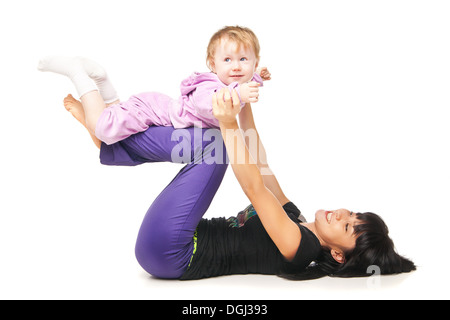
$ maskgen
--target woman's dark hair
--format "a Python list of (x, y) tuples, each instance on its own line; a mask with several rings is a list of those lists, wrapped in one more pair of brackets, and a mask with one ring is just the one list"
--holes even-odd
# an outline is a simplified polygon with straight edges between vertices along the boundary
[(397, 254), (393, 242), (389, 236), (389, 232), (388, 228), (382, 219), (377, 215), (368, 211), (367, 213), (357, 213), (357, 217), (360, 223), (355, 226), (354, 232), (357, 237), (355, 248), (351, 251), (345, 253), (345, 263), (338, 263), (331, 255), (330, 250), (324, 248), (317, 259), (301, 273), (293, 274), (280, 274), (281, 277), (291, 280), (307, 280), (320, 278), (325, 276), (338, 277), (361, 277), (373, 275), (368, 270), (369, 266), (377, 266), (382, 274), (395, 274), (414, 271), (416, 267), (413, 262)]

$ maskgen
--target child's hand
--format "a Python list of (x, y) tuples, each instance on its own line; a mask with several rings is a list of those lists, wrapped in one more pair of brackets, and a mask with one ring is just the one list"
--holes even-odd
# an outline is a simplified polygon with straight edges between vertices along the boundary
[(260, 84), (257, 82), (253, 81), (251, 82), (245, 83), (239, 86), (241, 101), (245, 103), (254, 103), (258, 102), (259, 94), (259, 88)]
[(257, 73), (261, 76), (262, 80), (265, 81), (271, 80), (271, 76), (270, 72), (269, 72), (267, 67), (261, 67), (257, 69)]

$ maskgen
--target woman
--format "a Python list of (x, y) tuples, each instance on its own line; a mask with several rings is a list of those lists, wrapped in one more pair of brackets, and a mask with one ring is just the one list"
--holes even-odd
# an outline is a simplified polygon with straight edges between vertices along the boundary
[[(414, 263), (395, 252), (394, 245), (388, 234), (388, 228), (380, 217), (372, 213), (354, 213), (345, 209), (330, 211), (320, 210), (316, 212), (314, 223), (299, 223), (283, 210), (280, 205), (288, 201), (285, 197), (277, 197), (276, 194), (282, 194), (278, 184), (266, 184), (256, 165), (249, 163), (237, 164), (232, 162), (232, 167), (243, 190), (255, 208), (265, 229), (286, 261), (292, 261), (305, 251), (311, 250), (312, 244), (304, 245), (305, 237), (308, 233), (301, 227), (302, 225), (313, 232), (320, 244), (321, 248), (314, 259), (315, 263), (303, 269), (299, 267), (286, 270), (280, 270), (284, 277), (291, 279), (309, 279), (321, 277), (325, 275), (347, 277), (368, 275), (368, 267), (374, 265), (379, 267), (382, 274), (392, 274), (412, 271), (416, 269)], [(239, 112), (237, 96), (234, 92), (232, 96), (227, 92), (222, 91), (219, 95), (213, 96), (213, 108), (215, 117), (219, 120), (221, 131), (231, 160), (238, 153), (244, 153), (246, 157), (251, 157), (241, 137), (235, 143), (227, 137), (239, 128), (235, 118)], [(300, 233), (295, 226), (300, 226)]]
[[(384, 222), (377, 215), (370, 213), (354, 213), (345, 209), (330, 211), (318, 210), (314, 223), (306, 223), (295, 205), (286, 197), (273, 174), (266, 174), (269, 170), (265, 160), (265, 151), (259, 139), (249, 103), (240, 113), (240, 104), (237, 92), (226, 89), (219, 92), (213, 96), (213, 111), (220, 124), (220, 131), (235, 175), (245, 193), (252, 204), (235, 217), (206, 220), (202, 218), (220, 185), (227, 168), (226, 153), (219, 150), (224, 147), (219, 134), (210, 134), (212, 129), (204, 130), (191, 128), (176, 130), (172, 127), (154, 127), (111, 145), (102, 144), (93, 136), (94, 142), (101, 147), (100, 156), (102, 164), (134, 166), (147, 162), (184, 162), (188, 152), (188, 163), (154, 201), (146, 214), (140, 229), (136, 245), (136, 257), (141, 266), (149, 273), (160, 278), (189, 280), (231, 274), (244, 274), (253, 273), (281, 275), (290, 279), (310, 279), (326, 275), (343, 276), (366, 276), (368, 266), (377, 265), (382, 274), (408, 272), (415, 269), (414, 264), (396, 253)], [(99, 91), (94, 90), (82, 95), (81, 103), (69, 96), (65, 100), (65, 106), (91, 133), (95, 133), (95, 123), (86, 124), (86, 119), (98, 117), (106, 105)], [(240, 130), (247, 131), (253, 129), (260, 149), (248, 148)], [(180, 152), (184, 152), (183, 157), (173, 157)], [(239, 114), (240, 127), (235, 118)], [(201, 130), (200, 137), (194, 133)]]

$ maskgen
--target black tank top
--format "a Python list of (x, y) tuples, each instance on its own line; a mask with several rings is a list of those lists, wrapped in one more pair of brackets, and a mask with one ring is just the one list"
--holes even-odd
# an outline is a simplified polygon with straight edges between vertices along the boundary
[(292, 261), (287, 261), (282, 255), (264, 228), (252, 205), (240, 212), (236, 217), (224, 218), (202, 219), (197, 228), (197, 246), (188, 268), (180, 280), (189, 280), (233, 274), (264, 274), (297, 273), (305, 269), (310, 263), (316, 259), (321, 250), (320, 242), (310, 230), (300, 224), (303, 218), (299, 210), (293, 203), (289, 202), (282, 207), (288, 215), (299, 227), (302, 237), (297, 253)]

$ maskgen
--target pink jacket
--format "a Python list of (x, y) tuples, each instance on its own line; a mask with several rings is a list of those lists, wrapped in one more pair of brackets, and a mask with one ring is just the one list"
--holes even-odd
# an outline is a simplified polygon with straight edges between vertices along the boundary
[[(219, 127), (219, 122), (214, 116), (212, 110), (212, 95), (219, 90), (226, 87), (231, 89), (235, 89), (239, 87), (238, 83), (234, 82), (227, 86), (220, 81), (216, 74), (212, 73), (198, 73), (196, 72), (186, 79), (182, 81), (180, 88), (181, 92), (181, 96), (178, 101), (178, 103), (174, 103), (169, 110), (169, 115), (172, 123), (175, 128), (184, 128), (197, 125), (200, 120), (203, 128)], [(263, 85), (263, 81), (261, 77), (255, 73), (252, 81), (255, 81)], [(241, 108), (245, 106), (245, 103), (241, 102)]]

